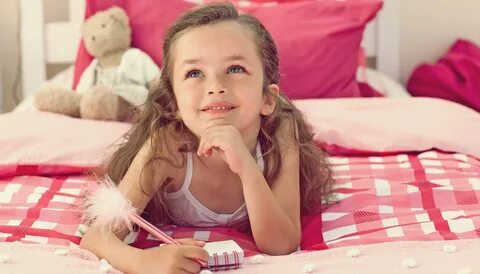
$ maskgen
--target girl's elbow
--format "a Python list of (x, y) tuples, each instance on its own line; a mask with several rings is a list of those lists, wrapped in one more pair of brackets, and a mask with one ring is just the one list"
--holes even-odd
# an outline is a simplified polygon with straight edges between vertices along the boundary
[(87, 235), (84, 235), (81, 240), (79, 246), (82, 250), (83, 249), (91, 251), (91, 246), (89, 238)]
[(300, 237), (294, 237), (293, 239), (287, 240), (277, 241), (269, 243), (263, 244), (257, 244), (259, 251), (268, 255), (287, 255), (292, 253), (298, 250), (300, 243)]

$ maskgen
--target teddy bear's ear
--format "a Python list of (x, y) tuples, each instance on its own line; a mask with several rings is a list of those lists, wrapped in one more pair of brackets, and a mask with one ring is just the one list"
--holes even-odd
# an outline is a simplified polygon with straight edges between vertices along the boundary
[(111, 8), (109, 12), (111, 17), (115, 20), (121, 22), (124, 26), (128, 26), (129, 24), (129, 20), (128, 16), (125, 11), (122, 8), (115, 6)]

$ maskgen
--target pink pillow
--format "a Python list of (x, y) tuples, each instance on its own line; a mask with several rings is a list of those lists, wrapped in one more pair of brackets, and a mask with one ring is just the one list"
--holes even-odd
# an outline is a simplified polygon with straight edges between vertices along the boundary
[(356, 81), (356, 72), (358, 64), (359, 51), (365, 25), (371, 20), (382, 6), (383, 0), (352, 0), (340, 1), (326, 0), (324, 1), (303, 1), (287, 2), (272, 6), (258, 5), (246, 8), (249, 13), (259, 18), (273, 36), (279, 48), (281, 73), (281, 89), (292, 99), (313, 98), (361, 97)]
[[(346, 97), (361, 97), (355, 78), (358, 63), (359, 49), (365, 25), (373, 18), (383, 4), (383, 0), (348, 0), (340, 1), (334, 0), (312, 1), (300, 1), (271, 4), (252, 3), (239, 5), (241, 9), (259, 18), (271, 33), (277, 44), (280, 56), (281, 76), (281, 89), (292, 98), (323, 98)], [(87, 0), (87, 17), (114, 4), (123, 7), (130, 17), (133, 30), (132, 45), (148, 53), (161, 66), (162, 46), (164, 29), (183, 11), (193, 5), (179, 0), (164, 1), (148, 0), (139, 1), (131, 0), (116, 1), (110, 0)], [(74, 85), (75, 87), (81, 74), (91, 60), (81, 43), (75, 66)]]

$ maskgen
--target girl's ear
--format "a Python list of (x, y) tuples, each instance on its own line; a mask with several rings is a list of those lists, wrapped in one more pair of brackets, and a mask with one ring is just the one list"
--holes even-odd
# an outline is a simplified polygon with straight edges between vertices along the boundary
[(268, 87), (269, 91), (269, 93), (265, 96), (263, 105), (260, 111), (261, 114), (265, 116), (270, 115), (274, 110), (276, 106), (277, 99), (280, 91), (278, 85), (274, 84), (270, 84)]

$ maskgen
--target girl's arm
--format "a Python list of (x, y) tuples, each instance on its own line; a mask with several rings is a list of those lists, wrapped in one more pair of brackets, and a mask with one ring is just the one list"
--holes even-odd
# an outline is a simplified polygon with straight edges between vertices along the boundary
[[(125, 244), (122, 240), (126, 235), (127, 231), (121, 233), (104, 235), (92, 225), (83, 237), (80, 243), (80, 248), (88, 250), (95, 254), (97, 257), (106, 259), (111, 265), (125, 273), (136, 273), (137, 268), (135, 263), (140, 260), (136, 259), (140, 250)], [(124, 258), (133, 258), (128, 260)]]
[[(81, 248), (89, 250), (101, 258), (104, 258), (117, 268), (127, 272), (131, 272), (131, 264), (126, 263), (125, 258), (136, 254), (137, 250), (134, 248), (124, 244), (122, 241), (128, 233), (127, 229), (121, 231), (116, 234), (102, 235), (96, 227), (95, 222), (82, 238), (80, 245)], [(139, 182), (141, 171), (150, 157), (150, 143), (146, 142), (136, 156), (124, 177), (118, 186), (119, 191), (128, 199), (131, 201), (134, 206), (140, 210), (144, 209), (151, 198), (151, 195), (147, 195), (141, 190)], [(142, 175), (142, 181), (151, 180), (151, 174), (146, 170)]]
[(243, 173), (239, 173), (243, 186), (244, 196), (248, 211), (253, 235), (258, 248), (263, 252), (274, 255), (287, 254), (296, 251), (299, 245), (301, 236), (300, 211), (299, 163), (299, 149), (295, 137), (294, 122), (289, 120), (284, 120), (279, 127), (277, 134), (279, 140), (280, 152), (283, 158), (282, 165), (278, 178), (269, 187), (262, 173), (253, 159)]
[[(94, 253), (97, 257), (106, 259), (111, 265), (125, 273), (152, 273), (160, 269), (166, 273), (174, 273), (180, 271), (186, 271), (193, 272), (200, 269), (200, 265), (192, 260), (188, 259), (198, 259), (205, 260), (209, 255), (200, 247), (204, 244), (193, 241), (187, 242), (188, 246), (164, 246), (160, 248), (145, 250), (136, 249), (122, 242), (128, 232), (127, 228), (116, 234), (111, 233), (107, 235), (102, 234), (98, 228), (96, 228), (94, 223), (87, 231), (81, 240), (80, 247), (88, 250)], [(136, 156), (124, 177), (118, 186), (119, 191), (128, 199), (129, 199), (134, 207), (142, 212), (156, 191), (150, 191), (146, 194), (140, 185), (140, 181), (150, 184), (156, 184), (151, 186), (153, 190), (158, 189), (164, 178), (169, 173), (168, 167), (165, 163), (155, 165), (155, 168), (145, 168), (142, 173), (142, 170), (151, 157), (150, 147), (150, 143), (146, 142)]]

